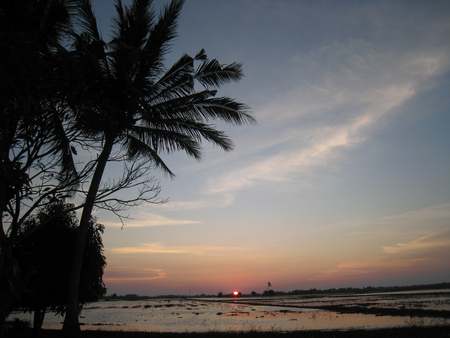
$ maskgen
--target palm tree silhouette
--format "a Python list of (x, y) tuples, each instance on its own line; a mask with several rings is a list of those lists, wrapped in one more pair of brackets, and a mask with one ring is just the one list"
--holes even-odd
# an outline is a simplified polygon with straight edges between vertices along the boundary
[[(124, 8), (120, 0), (116, 2), (116, 15), (113, 20), (112, 38), (109, 44), (103, 41), (97, 28), (95, 16), (89, 0), (79, 0), (81, 20), (83, 31), (75, 36), (74, 54), (77, 64), (78, 74), (74, 74), (74, 82), (79, 84), (73, 89), (72, 105), (77, 121), (76, 125), (84, 134), (102, 145), (81, 215), (78, 238), (69, 290), (69, 296), (63, 330), (72, 334), (79, 331), (77, 310), (79, 279), (87, 227), (106, 165), (114, 149), (123, 151), (126, 160), (137, 161), (144, 159), (170, 176), (175, 176), (161, 158), (160, 153), (171, 153), (180, 150), (197, 159), (201, 158), (201, 140), (209, 141), (227, 151), (232, 150), (233, 145), (229, 137), (209, 123), (214, 120), (221, 120), (233, 125), (252, 124), (256, 122), (246, 105), (228, 97), (216, 97), (217, 88), (226, 83), (240, 80), (243, 76), (240, 63), (232, 63), (223, 67), (216, 59), (209, 61), (203, 49), (194, 57), (184, 55), (168, 70), (163, 67), (164, 56), (169, 50), (169, 44), (176, 34), (176, 23), (185, 0), (174, 0), (166, 7), (157, 21), (151, 8), (152, 0), (133, 0), (129, 7)], [(194, 88), (200, 84), (201, 90)]]

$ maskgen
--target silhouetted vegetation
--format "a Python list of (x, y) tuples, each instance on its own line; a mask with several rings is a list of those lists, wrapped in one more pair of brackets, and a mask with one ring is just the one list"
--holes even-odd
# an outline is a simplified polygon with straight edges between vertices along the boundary
[[(108, 42), (102, 40), (89, 0), (0, 1), (0, 111), (1, 115), (0, 140), (0, 205), (2, 213), (2, 224), (0, 232), (0, 328), (11, 309), (12, 300), (20, 300), (27, 281), (20, 270), (13, 248), (17, 244), (19, 230), (37, 209), (57, 200), (63, 201), (77, 192), (85, 197), (83, 204), (73, 207), (83, 209), (78, 229), (70, 281), (64, 329), (71, 334), (78, 332), (78, 296), (86, 239), (94, 206), (114, 212), (118, 217), (122, 217), (121, 211), (144, 202), (155, 202), (160, 190), (158, 183), (148, 174), (150, 169), (159, 168), (169, 176), (175, 176), (160, 157), (160, 153), (172, 153), (180, 150), (197, 159), (201, 158), (201, 141), (206, 140), (227, 151), (232, 150), (233, 145), (229, 137), (209, 122), (219, 120), (235, 125), (255, 122), (246, 105), (228, 97), (216, 97), (217, 89), (224, 84), (241, 80), (243, 75), (240, 64), (234, 63), (223, 65), (216, 60), (209, 60), (203, 49), (193, 57), (184, 55), (168, 69), (163, 64), (164, 58), (176, 33), (177, 22), (184, 0), (173, 0), (164, 9), (159, 18), (151, 7), (151, 0), (133, 0), (129, 8), (124, 8), (119, 0), (116, 4), (117, 14), (112, 20), (112, 40)], [(124, 173), (116, 180), (101, 183), (105, 166), (111, 161), (124, 163)], [(99, 155), (85, 163), (75, 163), (73, 158), (81, 148)], [(138, 193), (127, 200), (110, 196), (125, 189), (136, 189)], [(73, 29), (72, 22), (80, 23), (77, 29)], [(90, 188), (83, 190), (83, 183)]]
[[(216, 97), (217, 90), (221, 85), (240, 80), (243, 75), (240, 64), (233, 63), (223, 66), (215, 59), (209, 60), (203, 49), (193, 57), (185, 54), (168, 69), (162, 63), (176, 32), (177, 23), (184, 1), (172, 0), (159, 17), (151, 7), (151, 0), (133, 0), (128, 8), (124, 8), (121, 2), (116, 3), (117, 14), (112, 20), (112, 39), (108, 42), (102, 41), (90, 0), (78, 0), (81, 34), (74, 33), (74, 52), (77, 72), (74, 78), (75, 85), (70, 103), (76, 122), (76, 128), (81, 131), (83, 137), (93, 140), (98, 156), (92, 166), (94, 171), (87, 193), (81, 216), (75, 255), (70, 280), (68, 305), (63, 328), (66, 333), (72, 335), (79, 330), (78, 317), (76, 312), (84, 239), (89, 219), (98, 196), (105, 193), (101, 182), (107, 163), (111, 161), (122, 162), (128, 174), (122, 179), (120, 189), (126, 186), (137, 186), (141, 189), (137, 198), (125, 201), (116, 199), (101, 206), (116, 212), (124, 207), (136, 205), (142, 202), (152, 202), (160, 190), (148, 186), (149, 179), (142, 179), (151, 169), (158, 168), (169, 176), (174, 176), (159, 154), (181, 151), (196, 159), (201, 159), (201, 141), (206, 140), (226, 151), (232, 150), (233, 144), (225, 134), (210, 123), (213, 119), (236, 125), (255, 122), (254, 118), (248, 114), (246, 105), (227, 97)], [(145, 192), (156, 192), (149, 198), (145, 197)]]
[(74, 137), (74, 131), (67, 128), (70, 117), (65, 108), (64, 99), (67, 80), (64, 70), (66, 68), (59, 52), (60, 43), (69, 29), (74, 8), (70, 1), (51, 1), (23, 0), (21, 1), (0, 1), (0, 115), (0, 205), (2, 216), (0, 230), (0, 330), (2, 330), (4, 320), (11, 310), (11, 304), (14, 299), (19, 299), (21, 290), (25, 287), (25, 281), (13, 253), (13, 249), (17, 242), (19, 229), (31, 213), (55, 198), (64, 198), (78, 182), (78, 177), (75, 169), (70, 142)]
[[(30, 312), (34, 311), (34, 329), (39, 330), (43, 322), (46, 310), (50, 310), (63, 315), (66, 308), (68, 284), (77, 232), (78, 222), (72, 205), (58, 201), (42, 209), (34, 216), (28, 219), (20, 230), (21, 240), (14, 249), (14, 255), (17, 259), (20, 270), (28, 276), (26, 286), (22, 292), (20, 300), (16, 302), (15, 308)], [(81, 281), (81, 286), (79, 302), (80, 309), (86, 303), (96, 301), (106, 293), (106, 289), (102, 280), (103, 272), (106, 262), (103, 253), (103, 246), (101, 236), (104, 227), (92, 218), (89, 226)]]

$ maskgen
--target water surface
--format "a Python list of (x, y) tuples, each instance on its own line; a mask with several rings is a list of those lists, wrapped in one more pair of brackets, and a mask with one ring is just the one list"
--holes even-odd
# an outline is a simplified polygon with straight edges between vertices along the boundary
[[(80, 322), (84, 324), (82, 329), (166, 332), (243, 331), (255, 330), (264, 331), (322, 330), (341, 329), (369, 329), (407, 326), (415, 324), (426, 325), (442, 324), (448, 320), (441, 318), (418, 318), (406, 316), (391, 316), (354, 313), (342, 313), (317, 309), (313, 306), (329, 305), (404, 308), (408, 307), (428, 309), (450, 310), (450, 292), (435, 293), (391, 293), (387, 294), (292, 296), (261, 298), (239, 298), (235, 299), (219, 298), (196, 299), (192, 298), (169, 299), (127, 300), (103, 300), (91, 304), (82, 311)], [(59, 329), (62, 325), (63, 318), (48, 312), (43, 328)], [(10, 317), (32, 320), (32, 314), (14, 313)]]

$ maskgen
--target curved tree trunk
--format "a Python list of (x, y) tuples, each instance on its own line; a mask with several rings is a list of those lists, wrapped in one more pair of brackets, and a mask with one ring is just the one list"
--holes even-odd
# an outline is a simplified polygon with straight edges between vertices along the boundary
[(98, 158), (95, 171), (88, 192), (79, 225), (72, 268), (69, 283), (67, 306), (64, 323), (62, 328), (65, 337), (75, 337), (79, 336), (80, 328), (78, 317), (78, 302), (80, 279), (86, 240), (86, 236), (92, 212), (97, 194), (105, 168), (113, 147), (114, 142), (114, 138), (106, 138), (104, 147)]

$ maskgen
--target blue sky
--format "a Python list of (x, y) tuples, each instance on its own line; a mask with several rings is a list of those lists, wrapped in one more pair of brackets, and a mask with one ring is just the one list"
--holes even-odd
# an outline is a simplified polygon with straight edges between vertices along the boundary
[[(203, 161), (197, 162), (181, 153), (163, 157), (177, 178), (171, 181), (155, 171), (162, 188), (161, 197), (170, 199), (165, 205), (145, 205), (129, 210), (131, 217), (122, 229), (119, 219), (99, 211), (99, 221), (106, 225), (104, 241), (108, 264), (104, 278), (109, 293), (170, 294), (227, 293), (237, 289), (243, 292), (262, 292), (270, 281), (275, 290), (436, 283), (450, 280), (450, 71), (450, 3), (446, 1), (391, 1), (187, 0), (179, 22), (179, 34), (167, 59), (167, 68), (184, 53), (194, 55), (204, 47), (210, 58), (216, 58), (222, 63), (241, 62), (245, 75), (242, 81), (222, 87), (219, 94), (239, 99), (250, 106), (259, 125), (234, 127), (218, 124), (235, 142), (234, 152), (226, 153), (205, 143)], [(114, 6), (112, 1), (94, 0), (94, 7), (103, 35), (107, 37)], [(157, 11), (166, 1), (154, 1)]]

